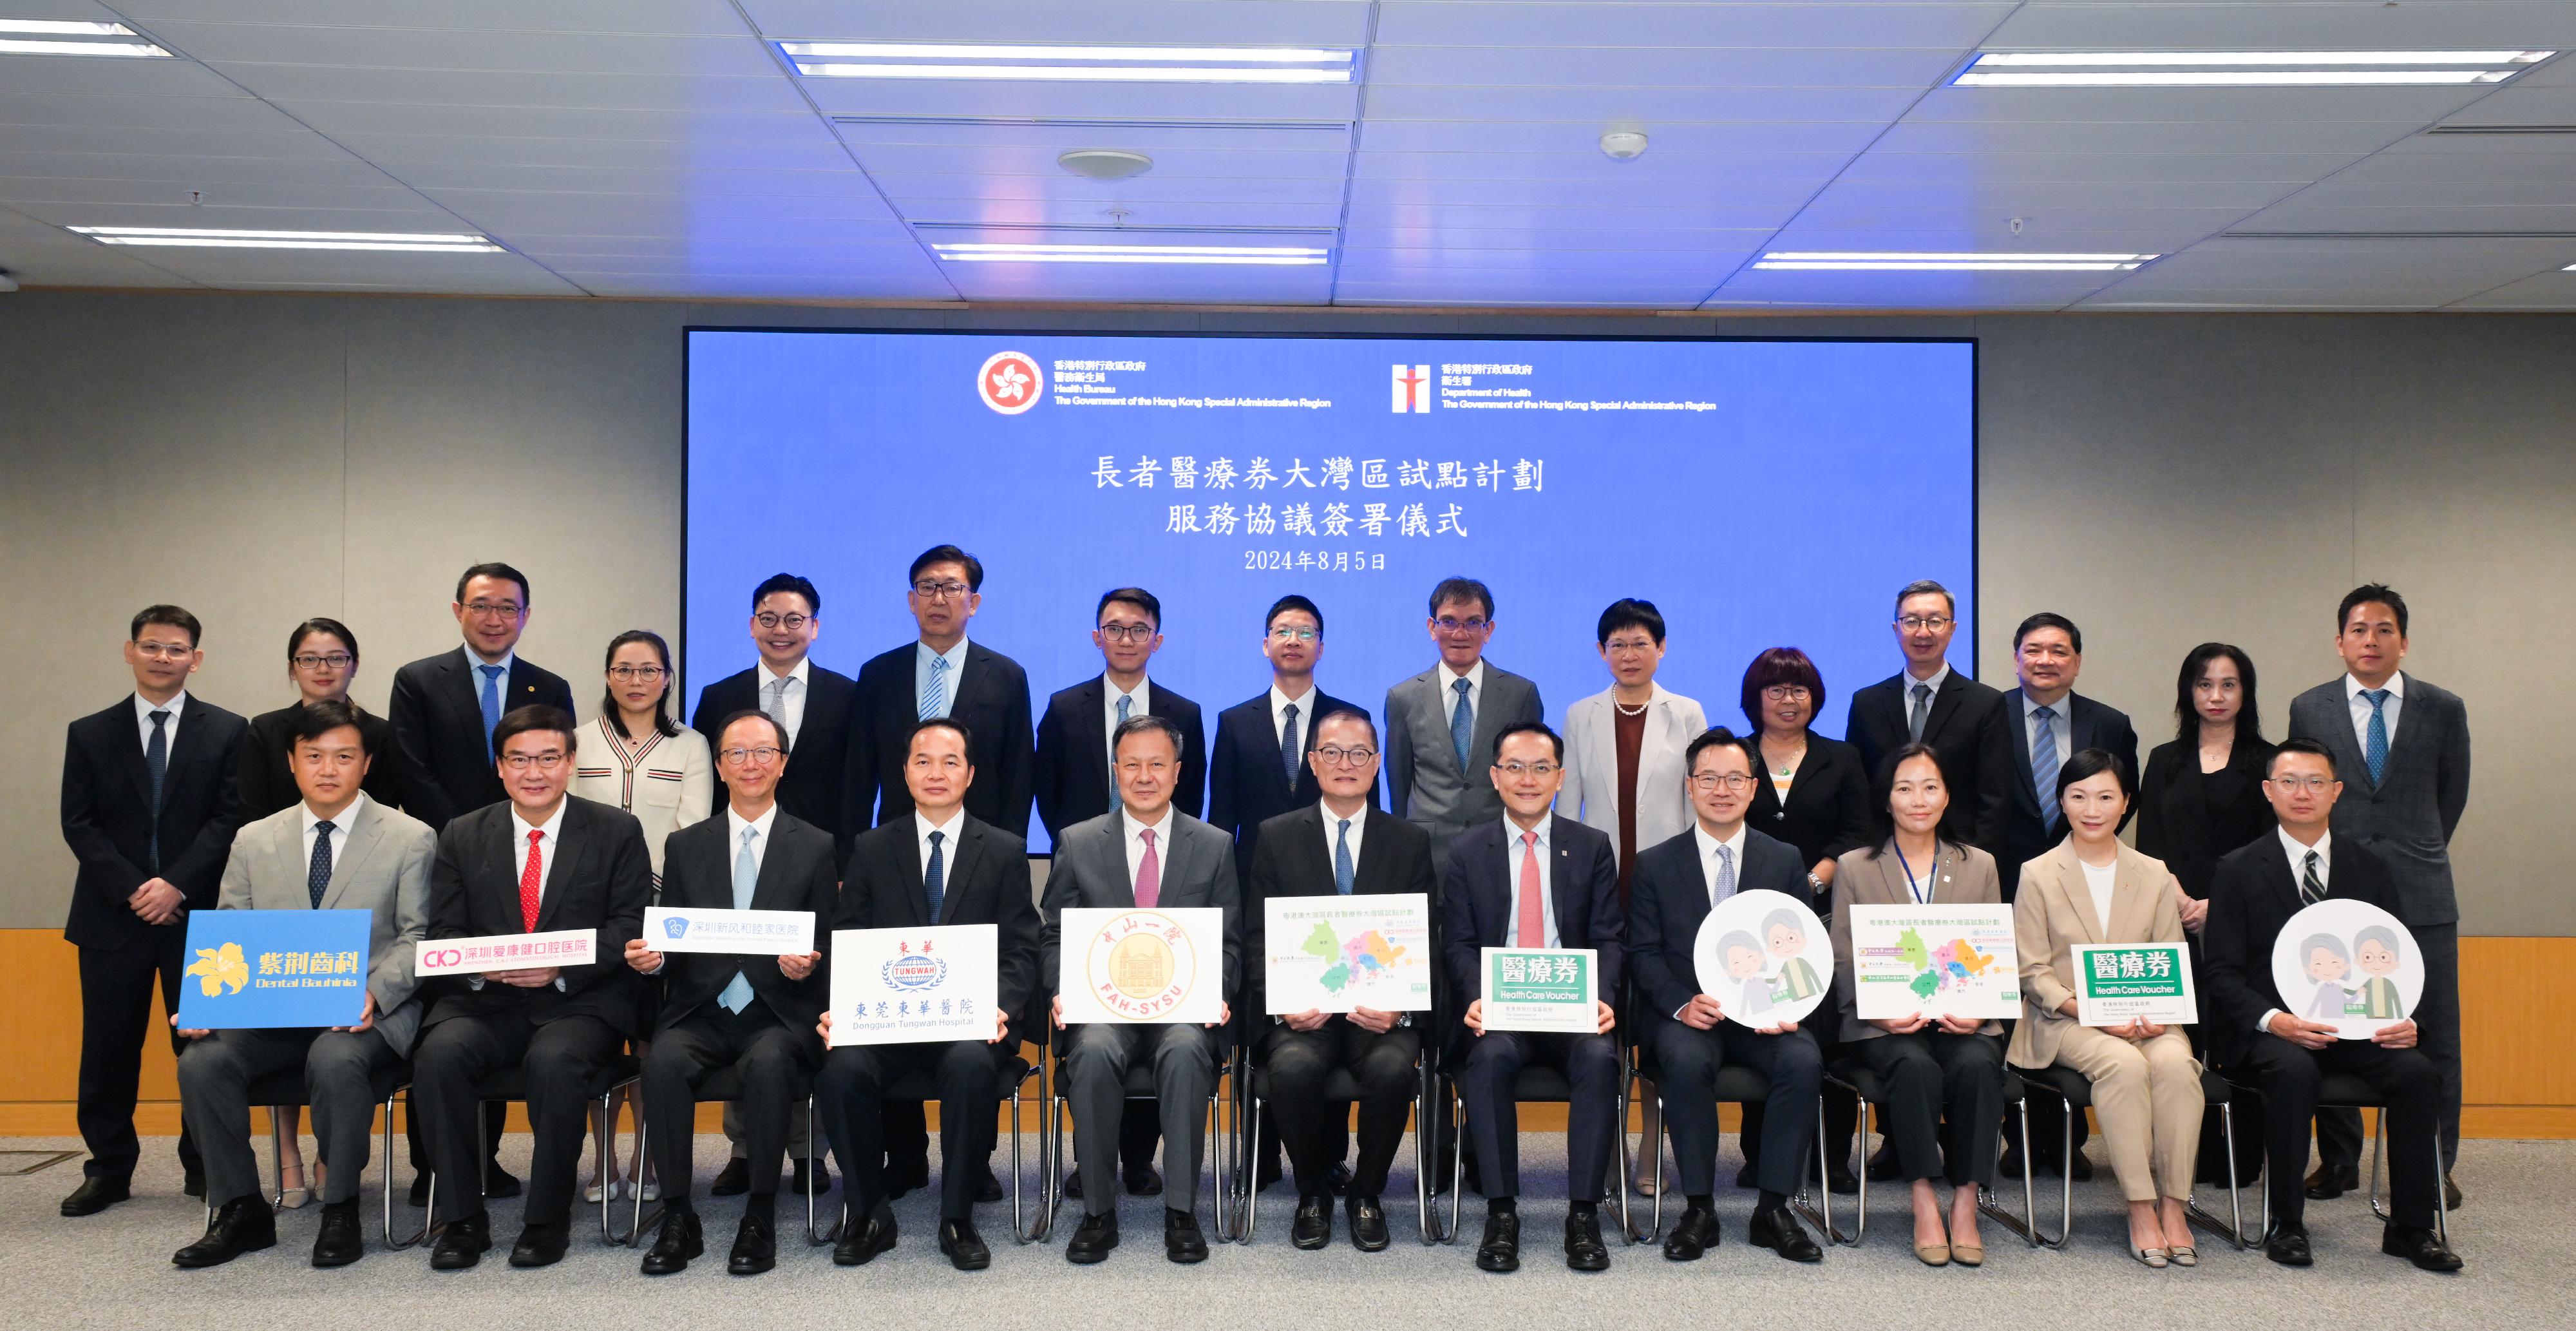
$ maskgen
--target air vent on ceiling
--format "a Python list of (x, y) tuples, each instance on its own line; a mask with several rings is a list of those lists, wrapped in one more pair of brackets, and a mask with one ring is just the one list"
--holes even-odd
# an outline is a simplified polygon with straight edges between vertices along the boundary
[(2424, 132), (2432, 135), (2576, 135), (2576, 124), (2462, 124), (2436, 126)]
[(2396, 230), (2375, 231), (2353, 230), (2314, 231), (2231, 231), (2221, 233), (2221, 239), (2266, 241), (2354, 240), (2576, 240), (2576, 231), (2554, 230)]

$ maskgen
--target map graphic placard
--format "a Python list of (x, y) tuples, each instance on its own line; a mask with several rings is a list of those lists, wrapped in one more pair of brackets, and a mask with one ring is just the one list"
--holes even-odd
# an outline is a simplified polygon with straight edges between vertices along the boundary
[(2286, 922), (2276, 940), (2272, 960), (2273, 979), (2287, 1011), (2300, 1017), (2333, 1025), (2340, 1039), (2369, 1039), (2384, 1027), (2410, 1017), (2420, 1002), (2425, 981), (2422, 953), (2410, 931), (2390, 913), (2365, 901), (2329, 898), (2301, 909)]
[(1309, 1012), (1346, 1013), (1361, 1006), (1377, 1011), (1427, 1011), (1431, 1008), (1433, 968), (1428, 897), (1423, 894), (1276, 897), (1264, 901), (1266, 1012), (1279, 1015)]
[(355, 1024), (364, 1008), (373, 915), (369, 910), (210, 910), (189, 912), (185, 942), (190, 963), (184, 967), (177, 1028), (194, 1030), (328, 1027)]
[(1758, 1030), (1804, 1020), (1830, 993), (1834, 964), (1829, 934), (1808, 905), (1784, 893), (1761, 889), (1739, 892), (1718, 903), (1705, 918), (1694, 944), (1695, 969), (1702, 991), (1718, 999), (1726, 1018)]
[(991, 1039), (997, 999), (997, 928), (992, 924), (833, 931), (831, 980), (832, 1046)]
[(2180, 943), (2104, 945), (2076, 944), (2071, 949), (2081, 1025), (2112, 1028), (2138, 1018), (2160, 1025), (2194, 1024), (2198, 1017), (2187, 946)]
[(1141, 909), (1070, 907), (1061, 911), (1059, 995), (1065, 1024), (1214, 1023), (1223, 1015), (1223, 909), (1212, 907)]
[(1480, 949), (1483, 984), (1481, 1022), (1486, 1030), (1597, 1034), (1599, 1025), (1596, 1003), (1597, 952), (1591, 949), (1514, 949), (1487, 947)]
[(1901, 1020), (1915, 1016), (2009, 1020), (2022, 1014), (2012, 908), (2002, 905), (1926, 905), (1857, 905), (1849, 907), (1855, 1006), (1861, 1020)]

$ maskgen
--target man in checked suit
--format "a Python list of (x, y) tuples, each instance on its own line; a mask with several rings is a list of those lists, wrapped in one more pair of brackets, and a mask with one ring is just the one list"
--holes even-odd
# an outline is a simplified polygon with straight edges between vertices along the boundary
[[(2289, 735), (2324, 742), (2345, 782), (2331, 815), (2336, 837), (2370, 847), (2387, 862), (2397, 890), (2397, 913), (2423, 951), (2425, 986), (2415, 1018), (2421, 1029), (2421, 1050), (2441, 1072), (2443, 1161), (2446, 1174), (2456, 1161), (2462, 1089), (2458, 964), (2458, 908), (2448, 847), (2466, 807), (2471, 775), (2470, 738), (2464, 703), (2458, 696), (2399, 669), (2408, 649), (2408, 608), (2399, 592), (2375, 582), (2353, 589), (2338, 606), (2336, 649), (2348, 668), (2345, 676), (2302, 693), (2291, 702)], [(2320, 1168), (2309, 1180), (2309, 1198), (2326, 1200), (2357, 1186), (2361, 1136), (2358, 1112), (2334, 1109), (2317, 1116)], [(2459, 1189), (2445, 1177), (2445, 1205), (2460, 1205)]]
[(2012, 728), (2000, 692), (1950, 668), (1945, 655), (1957, 625), (1954, 597), (1938, 582), (1922, 579), (1901, 589), (1895, 601), (1894, 633), (1906, 661), (1898, 675), (1854, 691), (1847, 714), (1846, 737), (1860, 752), (1865, 770), (1874, 776), (1886, 755), (1917, 739), (1935, 746), (1953, 795), (1941, 826), (1942, 836), (1999, 855), (2011, 806)]
[(1387, 721), (1386, 752), (1393, 811), (1431, 834), (1435, 856), (1446, 854), (1449, 842), (1468, 826), (1499, 820), (1504, 806), (1487, 774), (1494, 761), (1496, 737), (1513, 725), (1543, 721), (1543, 704), (1534, 682), (1491, 665), (1482, 655), (1496, 628), (1493, 597), (1482, 581), (1453, 576), (1438, 583), (1430, 594), (1427, 631), (1439, 649), (1440, 664), (1389, 689), (1383, 710)]

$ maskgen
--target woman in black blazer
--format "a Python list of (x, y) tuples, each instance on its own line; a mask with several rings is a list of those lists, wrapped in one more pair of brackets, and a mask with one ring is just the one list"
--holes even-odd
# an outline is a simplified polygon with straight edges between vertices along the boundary
[[(292, 807), (302, 798), (288, 764), (288, 729), (306, 704), (327, 700), (345, 700), (360, 660), (353, 632), (337, 620), (318, 617), (302, 622), (291, 631), (287, 650), (288, 678), (300, 693), (298, 702), (251, 719), (237, 761), (235, 783), (244, 824)], [(423, 778), (396, 745), (387, 719), (361, 710), (360, 727), (372, 756), (362, 789), (369, 798), (393, 808), (411, 809)]]

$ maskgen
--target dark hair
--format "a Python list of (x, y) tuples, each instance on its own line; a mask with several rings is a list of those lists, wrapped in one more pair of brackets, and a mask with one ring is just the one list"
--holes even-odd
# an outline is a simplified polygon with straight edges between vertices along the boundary
[(1380, 746), (1379, 734), (1373, 718), (1369, 713), (1359, 708), (1350, 706), (1334, 706), (1322, 712), (1314, 721), (1311, 734), (1319, 735), (1323, 725), (1336, 719), (1355, 720), (1367, 727), (1370, 737), (1370, 743), (1373, 748)]
[(320, 702), (304, 704), (291, 714), (286, 737), (290, 754), (295, 745), (319, 738), (333, 730), (346, 727), (355, 729), (359, 735), (362, 755), (374, 757), (373, 736), (363, 723), (364, 711), (347, 699), (327, 699)]
[(943, 543), (926, 550), (912, 561), (907, 574), (907, 582), (918, 581), (924, 568), (943, 563), (958, 563), (964, 567), (970, 593), (978, 593), (984, 577), (984, 569), (979, 560), (956, 545)]
[(1903, 601), (1919, 595), (1939, 595), (1945, 600), (1949, 615), (1956, 616), (1955, 598), (1949, 590), (1939, 582), (1928, 579), (1921, 579), (1910, 583), (1900, 589), (1896, 596), (1894, 613), (1900, 614)]
[(2196, 741), (2199, 721), (2193, 696), (2194, 688), (2211, 662), (2225, 656), (2237, 667), (2244, 699), (2235, 721), (2235, 743), (2261, 740), (2255, 669), (2247, 652), (2233, 645), (2214, 641), (2198, 645), (2185, 656), (2178, 676), (2175, 709), (2178, 742), (2188, 747)]
[(1761, 731), (1760, 704), (1762, 690), (1775, 685), (1802, 685), (1810, 691), (1813, 705), (1811, 717), (1822, 714), (1828, 694), (1820, 674), (1806, 653), (1793, 646), (1765, 649), (1749, 666), (1743, 678), (1740, 702), (1744, 714), (1756, 735)]
[(1428, 614), (1436, 617), (1441, 606), (1448, 602), (1474, 599), (1481, 604), (1483, 617), (1490, 623), (1495, 615), (1494, 602), (1489, 588), (1481, 581), (1461, 576), (1443, 578), (1430, 593)]
[(360, 656), (357, 641), (352, 631), (338, 620), (325, 617), (315, 617), (302, 622), (291, 630), (287, 647), (287, 658), (290, 665), (305, 639), (316, 634), (326, 634), (336, 637), (346, 646), (354, 664)]
[(1666, 639), (1666, 622), (1653, 602), (1636, 598), (1623, 598), (1614, 602), (1602, 612), (1597, 625), (1597, 643), (1605, 647), (1610, 636), (1621, 628), (1639, 627), (1647, 631), (1656, 644), (1661, 645)]
[(1292, 593), (1281, 597), (1270, 606), (1264, 617), (1264, 631), (1266, 636), (1274, 621), (1280, 614), (1290, 611), (1300, 611), (1307, 614), (1315, 620), (1317, 636), (1322, 637), (1324, 622), (1319, 608), (1307, 597)]
[(2279, 758), (2291, 754), (2301, 754), (2315, 756), (2325, 762), (2331, 775), (2336, 774), (2336, 763), (2333, 754), (2327, 745), (2316, 739), (2304, 736), (2293, 736), (2283, 741), (2267, 758), (2265, 776), (2268, 780)]
[(1101, 596), (1095, 610), (1095, 624), (1111, 603), (1123, 603), (1132, 604), (1150, 616), (1158, 632), (1160, 625), (1160, 601), (1149, 592), (1139, 587), (1121, 587), (1110, 590)]
[(2060, 811), (2048, 834), (2051, 843), (2065, 840), (2070, 833), (2069, 821), (2063, 811), (2064, 793), (2073, 784), (2106, 772), (2113, 774), (2124, 799), (2124, 811), (2117, 831), (2125, 828), (2136, 812), (2137, 794), (2136, 778), (2126, 760), (2108, 750), (2097, 748), (2086, 748), (2073, 753), (2059, 773), (2056, 788)]
[(1742, 753), (1748, 765), (1748, 773), (1758, 778), (1763, 771), (1763, 763), (1753, 748), (1750, 739), (1722, 726), (1710, 728), (1694, 738), (1687, 747), (1685, 753), (1685, 776), (1696, 772), (1696, 760), (1704, 751), (1719, 747), (1730, 747)]
[[(681, 728), (671, 715), (671, 696), (676, 684), (671, 671), (671, 655), (666, 641), (659, 635), (648, 630), (632, 629), (617, 635), (608, 643), (603, 670), (613, 665), (618, 651), (622, 646), (640, 642), (649, 645), (658, 654), (664, 674), (664, 690), (656, 706), (654, 728), (656, 733), (665, 737), (676, 735)], [(604, 688), (601, 716), (623, 736), (631, 740), (639, 737), (627, 733), (624, 717), (613, 690)]]
[(513, 582), (519, 587), (522, 610), (532, 604), (532, 594), (527, 577), (509, 564), (498, 562), (485, 562), (472, 565), (461, 574), (457, 582), (454, 600), (463, 603), (466, 585), (475, 578), (482, 577)]
[[(1938, 751), (1933, 745), (1914, 740), (1885, 754), (1872, 776), (1870, 802), (1868, 808), (1870, 841), (1868, 857), (1875, 860), (1892, 841), (1895, 831), (1891, 804), (1896, 771), (1907, 761), (1918, 758), (1931, 760), (1940, 776), (1945, 796), (1951, 796), (1950, 785)], [(1942, 830), (1937, 820), (1933, 830), (1936, 843), (1936, 858)]]
[(142, 628), (149, 626), (165, 626), (179, 628), (188, 634), (192, 651), (201, 639), (201, 625), (196, 616), (179, 606), (168, 604), (153, 604), (134, 614), (129, 627), (129, 641), (137, 641)]
[(757, 719), (769, 725), (775, 735), (777, 747), (782, 757), (790, 757), (790, 739), (781, 723), (775, 717), (756, 709), (746, 708), (727, 714), (707, 738), (711, 748), (721, 745), (722, 739), (733, 725), (745, 719)]
[(803, 576), (782, 572), (770, 576), (756, 587), (751, 602), (752, 610), (757, 613), (762, 602), (773, 594), (795, 594), (807, 601), (809, 617), (819, 616), (823, 601), (813, 583)]
[(917, 720), (908, 731), (905, 749), (908, 754), (913, 739), (928, 730), (945, 729), (957, 735), (968, 756), (968, 763), (971, 768), (973, 739), (971, 730), (965, 723), (952, 717), (931, 717)]
[(493, 730), (492, 749), (497, 758), (509, 740), (521, 734), (533, 732), (556, 732), (563, 736), (568, 754), (577, 752), (578, 744), (577, 722), (567, 710), (547, 704), (530, 704), (507, 711)]
[(2031, 615), (2022, 621), (2015, 631), (2013, 643), (2016, 652), (2029, 634), (2043, 628), (2055, 628), (2063, 631), (2069, 636), (2071, 649), (2080, 656), (2083, 650), (2081, 630), (2068, 618), (2054, 612), (2043, 611)]
[(2368, 583), (2355, 588), (2343, 597), (2338, 609), (2337, 624), (2338, 636), (2344, 631), (2355, 608), (2370, 603), (2386, 604), (2392, 612), (2401, 638), (2408, 634), (2409, 613), (2405, 600), (2396, 590), (2382, 583)]
[(1126, 738), (1149, 731), (1164, 734), (1170, 742), (1176, 761), (1184, 749), (1184, 737), (1180, 727), (1170, 719), (1150, 713), (1140, 713), (1132, 716), (1118, 725), (1112, 735), (1112, 755), (1116, 753)]
[(1561, 765), (1563, 761), (1564, 748), (1561, 736), (1541, 722), (1524, 721), (1505, 726), (1496, 737), (1495, 750), (1495, 764), (1499, 766), (1501, 749), (1508, 740), (1518, 735), (1535, 733), (1546, 737), (1551, 743), (1555, 760)]

